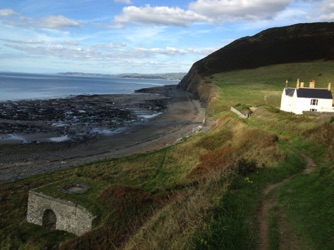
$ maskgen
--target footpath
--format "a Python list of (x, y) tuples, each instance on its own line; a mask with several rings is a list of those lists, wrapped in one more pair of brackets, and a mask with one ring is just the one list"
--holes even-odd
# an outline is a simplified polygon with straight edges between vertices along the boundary
[[(256, 217), (257, 219), (257, 225), (259, 236), (259, 250), (265, 250), (269, 249), (269, 214), (272, 208), (276, 205), (277, 201), (277, 196), (270, 197), (272, 198), (267, 198), (270, 192), (281, 185), (290, 181), (295, 175), (293, 175), (277, 183), (272, 183), (265, 186), (261, 193), (261, 202), (260, 202)], [(294, 152), (301, 155), (306, 163), (305, 167), (302, 174), (309, 174), (315, 169), (316, 165), (312, 159), (304, 154), (301, 154), (294, 149), (290, 148)], [(288, 242), (286, 239), (285, 242), (281, 242), (281, 245), (284, 245), (284, 249), (294, 249), (293, 246), (289, 246), (294, 243), (292, 241)], [(289, 239), (294, 236), (290, 234)], [(285, 231), (282, 228), (280, 231), (281, 232)]]

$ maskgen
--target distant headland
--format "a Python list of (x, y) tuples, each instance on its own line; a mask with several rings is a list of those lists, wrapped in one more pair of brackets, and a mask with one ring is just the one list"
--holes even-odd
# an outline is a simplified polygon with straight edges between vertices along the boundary
[(187, 74), (182, 72), (178, 73), (171, 73), (151, 74), (130, 73), (118, 74), (104, 74), (92, 73), (72, 72), (61, 72), (57, 74), (59, 75), (68, 76), (72, 76), (93, 77), (113, 77), (122, 78), (143, 79), (150, 79), (154, 80), (158, 79), (165, 80), (180, 80)]

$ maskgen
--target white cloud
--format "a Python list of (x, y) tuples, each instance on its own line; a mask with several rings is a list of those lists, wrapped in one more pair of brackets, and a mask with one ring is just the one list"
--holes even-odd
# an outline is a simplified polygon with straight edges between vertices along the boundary
[[(28, 55), (32, 55), (42, 57), (51, 57), (49, 56), (71, 60), (80, 60), (85, 59), (101, 61), (100, 60), (120, 59), (124, 58), (131, 59), (138, 59), (142, 60), (145, 58), (153, 58), (162, 55), (168, 56), (191, 55), (206, 55), (216, 50), (216, 48), (194, 49), (193, 48), (181, 49), (171, 47), (161, 48), (135, 48), (124, 50), (120, 48), (127, 46), (125, 43), (119, 43), (97, 44), (93, 45), (89, 48), (82, 46), (75, 46), (73, 42), (64, 41), (57, 43), (52, 43), (45, 41), (15, 40), (5, 39), (1, 39), (6, 47), (14, 49), (19, 51), (24, 52)], [(108, 49), (114, 49), (111, 51)]]
[(1, 9), (0, 12), (0, 18), (5, 24), (13, 26), (26, 27), (34, 28), (55, 29), (61, 29), (73, 27), (80, 27), (80, 22), (76, 20), (70, 19), (61, 15), (59, 16), (50, 16), (39, 18), (34, 18), (26, 17), (10, 9)]
[(14, 43), (10, 44), (5, 44), (5, 46), (21, 51), (25, 52), (28, 54), (35, 55), (33, 56), (47, 57), (51, 56), (66, 59), (87, 59), (96, 58), (98, 55), (95, 50), (85, 49), (84, 49), (80, 47), (69, 47), (65, 46), (62, 44), (37, 44), (35, 45), (31, 44), (31, 45), (23, 43), (21, 44), (17, 43)]
[(113, 1), (117, 3), (128, 4), (128, 5), (132, 4), (132, 1), (130, 0), (115, 0)]
[(334, 21), (334, 2), (331, 0), (326, 0), (322, 3), (321, 7), (322, 15), (319, 17), (319, 21)]
[(151, 56), (157, 54), (161, 54), (170, 56), (177, 55), (197, 54), (204, 55), (211, 53), (217, 49), (210, 48), (204, 49), (196, 49), (190, 48), (184, 49), (180, 49), (169, 47), (165, 47), (167, 48), (148, 48), (150, 49), (144, 48), (137, 48), (136, 51), (138, 52), (145, 53), (145, 56)]
[(78, 21), (64, 17), (65, 16), (49, 16), (39, 19), (33, 21), (33, 22), (35, 26), (40, 28), (55, 29), (61, 29), (71, 27), (80, 27), (80, 23)]
[(224, 21), (249, 20), (254, 20), (266, 18), (270, 18), (286, 8), (292, 0), (274, 0), (270, 1), (264, 0), (198, 0), (189, 4), (189, 8), (194, 11), (198, 13), (214, 19), (218, 22)]
[(112, 49), (124, 47), (126, 46), (126, 43), (109, 43), (107, 44), (97, 44), (93, 46), (94, 48), (103, 49)]
[(28, 40), (20, 40), (4, 39), (0, 39), (2, 41), (9, 44), (26, 44), (30, 45), (43, 44), (46, 42), (44, 41)]
[(72, 40), (64, 40), (63, 43), (64, 45), (73, 46), (78, 46), (81, 45), (77, 42)]
[(148, 5), (142, 8), (133, 6), (125, 7), (121, 15), (115, 16), (114, 20), (118, 24), (131, 23), (149, 25), (155, 25), (178, 26), (188, 26), (194, 23), (201, 22), (208, 22), (210, 19), (191, 10), (184, 10), (180, 8), (176, 7), (164, 7), (166, 6), (152, 7)]
[(12, 16), (13, 15), (17, 15), (19, 14), (14, 11), (10, 9), (0, 9), (0, 17)]

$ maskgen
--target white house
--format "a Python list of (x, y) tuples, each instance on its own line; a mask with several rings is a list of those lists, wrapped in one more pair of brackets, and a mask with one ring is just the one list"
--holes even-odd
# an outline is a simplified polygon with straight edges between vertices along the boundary
[(304, 82), (299, 82), (299, 78), (297, 81), (296, 88), (290, 88), (286, 85), (282, 93), (281, 101), (281, 105), (280, 109), (283, 111), (290, 112), (297, 114), (303, 114), (303, 111), (324, 112), (334, 112), (333, 103), (333, 97), (331, 91), (331, 83), (328, 84), (328, 88), (315, 88), (315, 81), (310, 82), (309, 87), (304, 87)]

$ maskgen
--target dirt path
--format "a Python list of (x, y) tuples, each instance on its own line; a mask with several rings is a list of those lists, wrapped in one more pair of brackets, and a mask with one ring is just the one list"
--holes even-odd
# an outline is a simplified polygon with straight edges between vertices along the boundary
[(206, 113), (204, 108), (202, 108), (199, 101), (191, 99), (188, 93), (175, 88), (169, 90), (168, 96), (172, 96), (170, 99), (167, 110), (161, 115), (147, 122), (143, 122), (133, 125), (121, 133), (106, 137), (103, 137), (83, 143), (63, 147), (55, 145), (35, 145), (25, 146), (29, 149), (18, 146), (16, 150), (22, 155), (24, 149), (28, 152), (24, 157), (26, 159), (15, 160), (11, 162), (0, 160), (0, 183), (26, 178), (30, 176), (43, 173), (52, 172), (57, 170), (89, 163), (101, 160), (124, 156), (156, 149), (176, 143), (181, 138), (190, 135), (196, 131), (200, 130), (203, 125)]
[[(271, 197), (270, 199), (266, 198), (269, 193), (274, 189), (279, 186), (291, 180), (294, 175), (293, 175), (277, 183), (273, 183), (269, 184), (262, 190), (261, 197), (261, 201), (258, 209), (256, 219), (257, 217), (257, 224), (259, 239), (259, 250), (267, 250), (269, 246), (269, 213), (272, 208), (276, 205), (277, 201), (277, 197), (275, 196)], [(297, 151), (292, 148), (290, 149), (305, 159), (306, 165), (302, 173), (303, 174), (309, 174), (314, 170), (316, 166), (313, 160), (309, 157), (304, 154), (301, 154)]]

